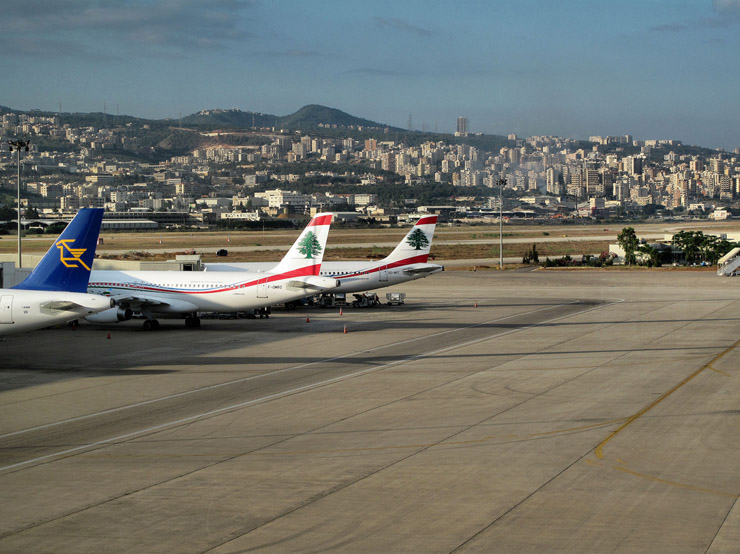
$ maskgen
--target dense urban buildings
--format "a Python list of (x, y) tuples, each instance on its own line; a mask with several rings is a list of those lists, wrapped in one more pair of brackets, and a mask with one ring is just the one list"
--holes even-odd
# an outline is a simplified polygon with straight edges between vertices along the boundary
[[(372, 217), (406, 216), (424, 210), (465, 217), (497, 216), (500, 183), (503, 187), (507, 217), (545, 218), (553, 220), (650, 214), (722, 218), (732, 214), (740, 198), (740, 150), (731, 153), (685, 146), (673, 140), (636, 140), (630, 136), (591, 136), (588, 142), (549, 136), (521, 138), (510, 134), (494, 152), (475, 145), (465, 117), (458, 118), (454, 142), (445, 134), (413, 145), (408, 135), (377, 132), (373, 138), (357, 139), (351, 136), (364, 129), (326, 123), (304, 132), (273, 129), (250, 130), (239, 138), (244, 144), (230, 143), (223, 138), (236, 132), (190, 130), (190, 137), (204, 140), (186, 153), (155, 162), (158, 146), (147, 145), (139, 133), (149, 132), (147, 125), (118, 124), (113, 118), (102, 125), (73, 126), (61, 123), (59, 116), (9, 112), (0, 117), (2, 142), (21, 136), (31, 140), (31, 151), (22, 155), (23, 205), (46, 219), (70, 214), (85, 206), (105, 207), (110, 219), (156, 221), (159, 226), (208, 225), (330, 210)], [(384, 200), (383, 190), (392, 183), (418, 191), (444, 185), (453, 193), (426, 204), (415, 198)], [(16, 184), (16, 154), (4, 149), (0, 156), (0, 168), (6, 207), (12, 207)]]

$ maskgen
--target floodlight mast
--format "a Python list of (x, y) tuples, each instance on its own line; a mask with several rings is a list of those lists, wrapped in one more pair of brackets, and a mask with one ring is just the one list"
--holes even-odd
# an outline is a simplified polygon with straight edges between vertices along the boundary
[(507, 183), (506, 179), (498, 179), (499, 191), (499, 254), (500, 252), (499, 261), (499, 265), (500, 269), (503, 269), (503, 252), (502, 211), (502, 192), (503, 186)]
[(14, 147), (17, 153), (17, 268), (22, 268), (22, 262), (21, 231), (21, 205), (20, 201), (21, 185), (20, 172), (21, 174), (20, 155), (21, 149), (25, 149), (28, 153), (30, 141), (28, 140), (22, 140), (10, 141), (9, 139), (10, 151), (12, 152)]

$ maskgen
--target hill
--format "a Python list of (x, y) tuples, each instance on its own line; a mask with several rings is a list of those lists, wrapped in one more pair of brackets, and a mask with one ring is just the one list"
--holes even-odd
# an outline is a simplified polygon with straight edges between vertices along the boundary
[(182, 125), (188, 127), (195, 127), (211, 129), (218, 128), (252, 128), (273, 127), (280, 118), (274, 115), (248, 111), (246, 112), (236, 109), (211, 109), (198, 112), (182, 118)]
[(320, 126), (357, 127), (372, 127), (382, 129), (390, 127), (387, 125), (356, 117), (337, 109), (319, 105), (314, 104), (305, 106), (296, 112), (280, 118), (280, 126), (287, 129), (306, 129), (315, 128)]
[(390, 127), (384, 124), (353, 116), (340, 110), (314, 104), (305, 106), (294, 113), (284, 116), (279, 116), (249, 111), (245, 112), (237, 109), (216, 109), (204, 110), (181, 119), (183, 126), (193, 126), (210, 129), (221, 128), (277, 128), (291, 130), (307, 130), (322, 127), (358, 127), (384, 129)]

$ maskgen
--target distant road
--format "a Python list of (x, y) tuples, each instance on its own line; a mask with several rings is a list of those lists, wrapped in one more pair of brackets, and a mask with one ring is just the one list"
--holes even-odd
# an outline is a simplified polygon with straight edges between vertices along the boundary
[[(609, 241), (616, 241), (616, 238), (603, 235), (587, 236), (550, 236), (515, 238), (504, 238), (504, 244), (555, 243), (564, 242)], [(279, 250), (287, 251), (293, 243), (281, 245), (244, 246), (230, 246), (225, 248), (231, 252), (249, 252)], [(483, 244), (498, 244), (498, 237), (485, 238), (487, 239), (434, 240), (432, 245), (460, 245)], [(337, 244), (332, 246), (330, 237), (330, 248), (350, 247), (355, 248), (394, 248), (399, 242)], [(173, 252), (180, 252), (186, 248), (182, 245), (174, 245), (169, 247), (149, 249), (147, 251), (154, 254), (161, 254)], [(98, 254), (116, 255), (131, 251), (131, 248), (125, 249), (113, 249), (97, 248)], [(215, 247), (196, 247), (195, 250), (200, 253), (215, 253), (225, 247), (217, 246)], [(661, 233), (642, 233), (639, 238), (654, 239), (662, 239), (665, 235)]]

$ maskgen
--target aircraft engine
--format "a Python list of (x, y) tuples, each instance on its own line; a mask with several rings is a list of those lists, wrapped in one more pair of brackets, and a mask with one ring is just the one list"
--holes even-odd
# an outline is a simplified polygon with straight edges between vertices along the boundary
[(131, 308), (119, 307), (113, 308), (94, 314), (90, 315), (85, 318), (88, 321), (95, 323), (115, 323), (130, 320), (133, 314)]

